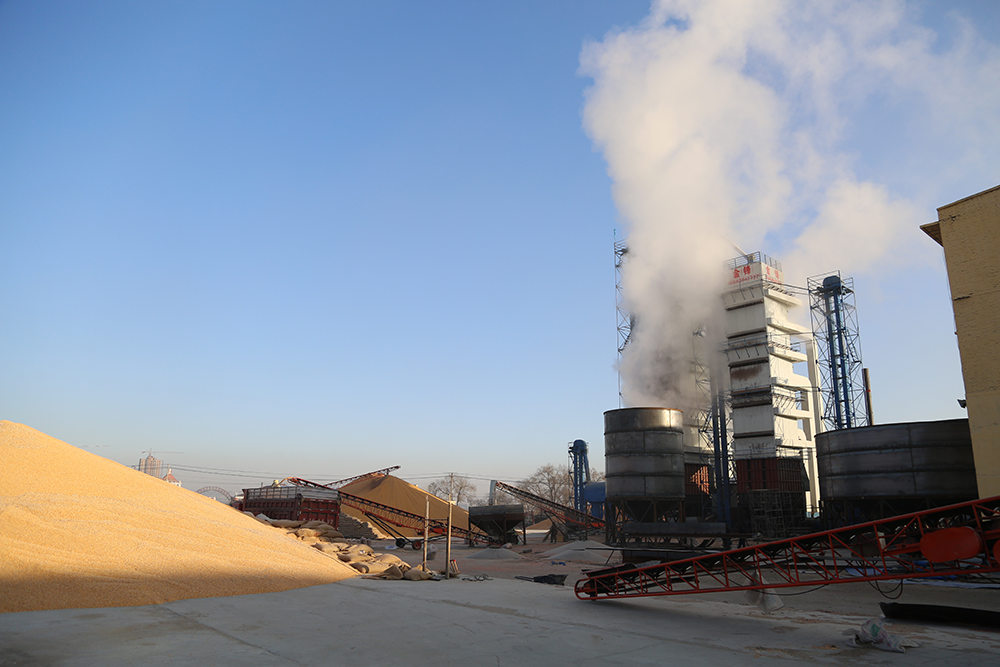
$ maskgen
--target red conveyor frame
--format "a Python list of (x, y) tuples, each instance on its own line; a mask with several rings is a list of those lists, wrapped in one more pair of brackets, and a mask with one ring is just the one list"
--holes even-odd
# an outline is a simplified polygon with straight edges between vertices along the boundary
[(638, 566), (625, 565), (588, 572), (575, 586), (576, 596), (583, 600), (596, 600), (731, 591), (769, 589), (866, 581), (870, 582), (927, 577), (949, 577), (1000, 572), (1000, 500), (998, 496), (762, 544), (654, 565)]

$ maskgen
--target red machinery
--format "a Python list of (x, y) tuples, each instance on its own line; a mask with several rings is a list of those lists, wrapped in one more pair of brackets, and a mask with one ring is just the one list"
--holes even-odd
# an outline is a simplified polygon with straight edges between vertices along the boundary
[(768, 589), (853, 582), (974, 575), (1000, 572), (1000, 500), (998, 496), (762, 544), (659, 564), (642, 566), (626, 565), (591, 571), (575, 585), (576, 597), (585, 600), (672, 595), (711, 592)]
[(303, 521), (320, 520), (336, 528), (339, 527), (340, 499), (336, 491), (318, 485), (314, 487), (300, 488), (272, 486), (244, 489), (242, 502), (238, 506), (239, 511), (248, 511), (254, 514), (263, 513), (271, 519), (282, 519)]

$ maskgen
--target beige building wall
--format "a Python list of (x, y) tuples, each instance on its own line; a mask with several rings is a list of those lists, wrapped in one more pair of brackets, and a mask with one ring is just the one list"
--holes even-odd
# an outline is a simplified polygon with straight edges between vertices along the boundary
[(979, 494), (980, 498), (1000, 496), (1000, 185), (953, 203), (938, 208), (938, 221), (921, 228), (944, 248), (962, 367)]

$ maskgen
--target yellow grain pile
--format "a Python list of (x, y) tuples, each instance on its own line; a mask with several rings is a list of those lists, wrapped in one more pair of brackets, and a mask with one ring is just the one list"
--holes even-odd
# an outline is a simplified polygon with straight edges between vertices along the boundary
[(0, 420), (0, 612), (156, 604), (179, 599), (261, 593), (335, 582), (358, 574), (339, 560), (221, 503), (79, 449), (23, 425)]

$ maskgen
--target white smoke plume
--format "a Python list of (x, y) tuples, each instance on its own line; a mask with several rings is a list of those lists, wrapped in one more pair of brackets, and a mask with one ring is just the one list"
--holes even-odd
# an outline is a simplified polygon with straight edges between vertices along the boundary
[(950, 157), (951, 164), (983, 162), (1000, 134), (1000, 52), (966, 24), (952, 47), (943, 51), (934, 32), (917, 24), (917, 10), (899, 1), (660, 0), (640, 26), (611, 33), (601, 42), (584, 46), (580, 72), (593, 79), (584, 108), (584, 128), (606, 161), (620, 218), (627, 230), (628, 256), (622, 273), (626, 308), (637, 317), (621, 370), (627, 404), (684, 407), (692, 401), (682, 393), (692, 354), (692, 332), (704, 324), (719, 338), (719, 328), (708, 321), (718, 309), (725, 260), (739, 254), (732, 244), (780, 257), (787, 282), (802, 286), (807, 276), (839, 268), (846, 276), (867, 271), (890, 260), (928, 261), (930, 251), (914, 232), (929, 202), (915, 200), (921, 175), (910, 178), (903, 164), (892, 180), (909, 186), (899, 195), (884, 182), (857, 172), (857, 148), (842, 141), (859, 109), (887, 98), (886, 108), (907, 107), (907, 119), (925, 139), (966, 148)]

